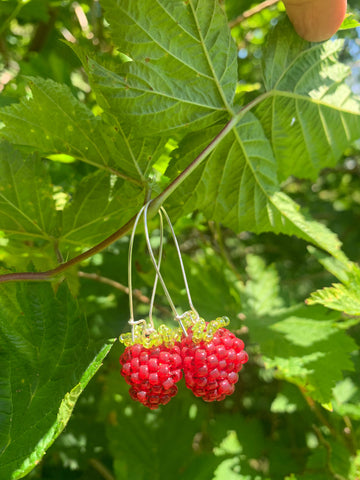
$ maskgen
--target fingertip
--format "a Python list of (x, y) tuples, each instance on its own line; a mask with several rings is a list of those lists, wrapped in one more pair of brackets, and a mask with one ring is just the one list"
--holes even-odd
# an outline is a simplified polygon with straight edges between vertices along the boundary
[(347, 0), (283, 0), (287, 10), (287, 14), (296, 31), (301, 37), (310, 42), (318, 42), (326, 40), (336, 33), (345, 17), (346, 14)]

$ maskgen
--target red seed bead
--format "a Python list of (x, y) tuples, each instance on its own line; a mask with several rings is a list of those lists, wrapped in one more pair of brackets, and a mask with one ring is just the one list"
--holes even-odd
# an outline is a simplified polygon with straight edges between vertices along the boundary
[(163, 388), (166, 390), (170, 389), (173, 385), (174, 387), (174, 380), (171, 378), (167, 378), (162, 384)]
[(148, 363), (149, 359), (149, 355), (147, 351), (142, 351), (139, 357), (139, 360), (141, 364)]
[(182, 361), (181, 357), (179, 353), (174, 353), (171, 357), (171, 364), (173, 368), (178, 368), (182, 366)]
[(211, 370), (208, 375), (209, 379), (214, 380), (218, 379), (220, 375), (219, 369), (215, 368)]
[(139, 368), (139, 378), (142, 380), (147, 380), (149, 376), (149, 370), (148, 365), (141, 365)]
[(213, 368), (217, 366), (219, 362), (219, 361), (216, 355), (214, 354), (207, 356), (207, 363), (209, 367)]
[(149, 383), (152, 385), (158, 385), (159, 383), (159, 378), (158, 373), (154, 372), (155, 373), (150, 373), (149, 376)]
[(128, 362), (124, 364), (122, 368), (121, 373), (124, 377), (129, 376), (131, 373), (131, 364)]
[(169, 352), (163, 351), (161, 351), (159, 355), (159, 362), (162, 363), (166, 363), (166, 364), (170, 362), (170, 356)]
[(183, 364), (184, 368), (189, 369), (193, 368), (192, 367), (193, 361), (193, 357), (189, 356), (185, 356), (183, 360)]
[(139, 378), (139, 374), (137, 371), (136, 373), (132, 373), (130, 377), (131, 383), (133, 384), (137, 384), (141, 383), (141, 380)]
[(132, 372), (137, 372), (139, 368), (140, 365), (139, 358), (137, 357), (133, 358), (132, 357), (130, 364), (131, 362), (131, 368)]
[(205, 350), (203, 349), (196, 349), (195, 351), (194, 360), (196, 364), (204, 364), (206, 360), (207, 355)]
[(147, 392), (142, 390), (138, 392), (137, 393), (137, 398), (136, 398), (138, 401), (142, 402), (146, 401), (147, 397)]
[(208, 356), (214, 353), (215, 353), (216, 349), (216, 346), (211, 340), (208, 344), (207, 342), (206, 351)]
[(198, 368), (197, 367), (196, 373), (198, 377), (208, 376), (208, 367), (205, 365), (203, 365)]
[(164, 381), (165, 379), (169, 378), (170, 372), (169, 366), (165, 364), (161, 364), (159, 367), (158, 372), (158, 376), (160, 381)]
[(207, 384), (207, 378), (205, 377), (198, 377), (196, 380), (196, 385), (201, 388), (206, 386)]
[(228, 394), (231, 389), (231, 386), (227, 379), (226, 379), (219, 382), (219, 386), (218, 390), (220, 394)]
[(173, 371), (172, 377), (175, 383), (176, 383), (181, 380), (182, 376), (182, 371), (179, 369)]
[(134, 357), (138, 357), (143, 350), (143, 349), (142, 345), (138, 344), (136, 344), (132, 346), (131, 355), (134, 359)]
[(156, 358), (150, 358), (148, 362), (149, 371), (152, 372), (157, 372), (158, 368), (158, 359)]
[(243, 350), (244, 348), (244, 343), (241, 339), (237, 338), (236, 337), (233, 341), (233, 347), (236, 352), (239, 352)]
[(216, 349), (216, 355), (220, 361), (226, 358), (227, 356), (227, 351), (224, 345), (218, 345)]
[(236, 353), (234, 349), (229, 349), (231, 350), (228, 350), (226, 359), (228, 363), (229, 362), (235, 362), (236, 360)]

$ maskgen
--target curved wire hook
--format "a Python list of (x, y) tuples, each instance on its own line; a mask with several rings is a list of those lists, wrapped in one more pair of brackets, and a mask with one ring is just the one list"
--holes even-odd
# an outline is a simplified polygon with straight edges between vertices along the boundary
[(134, 325), (145, 322), (145, 320), (136, 322), (134, 318), (133, 296), (132, 281), (132, 255), (134, 242), (135, 232), (141, 216), (144, 210), (145, 206), (143, 206), (138, 213), (135, 220), (131, 235), (129, 244), (128, 259), (128, 276), (129, 306), (130, 318), (128, 322), (131, 326), (132, 341), (134, 341)]
[(189, 304), (190, 308), (195, 314), (198, 319), (199, 315), (193, 304), (188, 283), (184, 265), (183, 262), (179, 245), (172, 224), (168, 215), (165, 209), (161, 206), (160, 210), (164, 215), (166, 219), (171, 232), (178, 256), (179, 261), (185, 286)]
[(149, 203), (145, 205), (143, 215), (144, 219), (145, 235), (148, 251), (153, 264), (154, 268), (163, 288), (165, 294), (171, 309), (176, 317), (179, 317), (177, 312), (174, 304), (165, 283), (159, 268), (156, 262), (152, 247), (151, 246), (149, 234), (147, 226), (147, 214)]
[[(154, 325), (152, 317), (153, 310), (156, 292), (159, 277), (157, 271), (156, 273), (150, 302), (149, 315), (149, 322), (152, 328), (154, 328)], [(159, 210), (160, 224), (160, 241), (158, 259), (157, 267), (160, 272), (161, 260), (162, 262), (163, 242), (163, 219), (162, 214)], [(147, 225), (146, 228), (147, 230)]]
[(170, 229), (177, 253), (187, 294), (189, 305), (192, 312), (199, 318), (199, 315), (193, 304), (188, 283), (179, 245), (170, 219), (164, 207), (161, 207), (159, 211), (160, 223), (160, 241), (158, 261), (156, 261), (150, 240), (147, 222), (148, 209), (151, 203), (150, 201), (141, 208), (136, 217), (130, 239), (128, 257), (128, 276), (129, 302), (130, 318), (128, 323), (131, 325), (132, 340), (134, 341), (134, 326), (141, 323), (147, 324), (145, 320), (135, 321), (134, 314), (132, 279), (132, 256), (136, 229), (142, 214), (143, 216), (146, 244), (154, 268), (156, 273), (150, 302), (149, 317), (150, 328), (154, 330), (152, 315), (158, 281), (159, 279), (171, 309), (176, 319), (179, 323), (185, 335), (188, 335), (181, 319), (184, 315), (179, 315), (173, 302), (164, 280), (160, 271), (163, 249), (163, 215), (164, 215)]

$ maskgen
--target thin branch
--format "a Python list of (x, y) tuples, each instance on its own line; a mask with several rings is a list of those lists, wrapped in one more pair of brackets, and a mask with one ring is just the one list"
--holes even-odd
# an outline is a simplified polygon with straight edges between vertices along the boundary
[[(225, 126), (206, 148), (189, 164), (181, 174), (177, 177), (156, 197), (150, 203), (148, 209), (148, 217), (150, 218), (154, 216), (164, 202), (208, 156), (237, 124), (242, 117), (255, 106), (262, 102), (266, 98), (272, 95), (271, 90), (259, 96), (241, 109)], [(57, 276), (61, 274), (71, 267), (72, 267), (100, 252), (125, 235), (131, 230), (134, 224), (137, 214), (136, 214), (125, 224), (118, 230), (98, 244), (88, 250), (53, 269), (42, 272), (24, 272), (12, 273), (0, 275), (0, 283), (19, 281), (51, 281)]]
[(14, 9), (10, 15), (3, 21), (1, 26), (0, 27), (0, 34), (1, 36), (8, 27), (13, 19), (15, 19), (18, 15), (20, 11), (27, 2), (19, 2)]
[[(95, 273), (90, 273), (79, 271), (78, 274), (79, 277), (94, 280), (111, 286), (114, 288), (119, 290), (128, 295), (129, 293), (129, 288), (122, 284), (109, 278), (101, 276)], [(146, 304), (150, 304), (150, 299), (139, 290), (134, 288), (133, 294), (139, 301)], [(154, 307), (161, 312), (168, 316), (171, 316), (171, 312), (166, 308), (160, 305), (154, 304)]]
[(246, 11), (233, 20), (229, 22), (229, 27), (232, 28), (243, 22), (246, 19), (260, 12), (265, 9), (278, 3), (279, 0), (265, 0), (265, 1)]
[[(29, 52), (40, 52), (44, 47), (54, 27), (56, 21), (57, 15), (57, 9), (53, 8), (49, 8), (48, 13), (49, 17), (47, 22), (39, 22), (35, 31), (35, 33), (30, 43), (26, 57), (28, 57)], [(24, 2), (19, 2), (19, 4), (26, 3)]]
[(134, 222), (136, 216), (134, 216), (125, 224), (119, 229), (101, 242), (88, 250), (53, 269), (42, 272), (24, 272), (5, 274), (0, 276), (0, 283), (3, 283), (11, 281), (52, 281), (57, 276), (61, 274), (68, 269), (102, 251), (127, 233), (131, 228)]
[(221, 142), (234, 128), (242, 117), (255, 106), (273, 94), (271, 91), (269, 91), (260, 95), (246, 105), (235, 115), (231, 119), (210, 143), (181, 173), (168, 187), (156, 197), (152, 201), (150, 209), (157, 211), (163, 203), (178, 187), (184, 180), (190, 176), (193, 172)]
[(99, 460), (94, 458), (90, 458), (89, 460), (89, 464), (100, 474), (103, 479), (108, 480), (116, 480), (114, 476), (112, 474)]
[(332, 446), (331, 445), (325, 438), (320, 429), (315, 425), (312, 426), (316, 434), (320, 444), (325, 448), (326, 452), (326, 466), (328, 471), (335, 479), (340, 480), (346, 480), (346, 478), (340, 474), (335, 471), (332, 465), (331, 461), (333, 450)]
[(334, 438), (337, 438), (337, 432), (318, 407), (316, 402), (309, 396), (307, 394), (304, 388), (300, 386), (298, 386), (298, 387), (306, 402), (310, 409), (315, 415), (322, 425), (326, 426), (331, 434)]
[(213, 242), (214, 242), (217, 248), (225, 263), (228, 267), (233, 273), (236, 277), (238, 281), (242, 282), (243, 280), (241, 275), (234, 264), (232, 260), (224, 242), (220, 224), (213, 221), (208, 222), (209, 228), (213, 238)]

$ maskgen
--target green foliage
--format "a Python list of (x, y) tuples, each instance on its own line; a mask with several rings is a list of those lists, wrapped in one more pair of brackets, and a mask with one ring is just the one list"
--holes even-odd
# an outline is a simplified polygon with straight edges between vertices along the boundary
[(110, 71), (91, 59), (87, 68), (92, 86), (102, 107), (113, 114), (128, 126), (139, 128), (139, 114), (141, 125), (140, 135), (149, 134), (162, 134), (167, 131), (186, 127), (186, 130), (201, 129), (221, 119), (226, 111), (230, 111), (236, 87), (236, 49), (226, 22), (226, 18), (217, 1), (200, 0), (187, 2), (182, 1), (149, 3), (149, 7), (129, 1), (118, 3), (113, 0), (108, 0), (103, 3), (106, 15), (111, 25), (112, 38), (119, 51), (129, 56), (129, 61), (120, 65), (115, 71)]
[[(357, 349), (356, 343), (344, 333), (341, 327), (341, 317), (335, 313), (331, 314), (325, 309), (321, 307), (307, 308), (302, 304), (283, 309), (283, 300), (278, 297), (279, 288), (277, 274), (272, 267), (267, 268), (261, 260), (250, 256), (248, 270), (250, 277), (242, 290), (246, 300), (243, 304), (243, 309), (248, 319), (251, 337), (259, 345), (266, 368), (275, 369), (275, 375), (296, 384), (307, 394), (321, 403), (325, 404), (331, 401), (333, 388), (338, 380), (342, 380), (342, 370), (353, 370), (354, 367), (349, 355)], [(269, 295), (261, 295), (265, 289), (269, 289)], [(336, 350), (336, 357), (332, 354)]]
[[(359, 476), (360, 394), (358, 386), (359, 360), (360, 270), (358, 266), (359, 156), (360, 106), (356, 71), (349, 68), (360, 56), (353, 29), (359, 25), (354, 15), (347, 16), (337, 38), (314, 45), (301, 40), (295, 33), (280, 4), (241, 15), (253, 6), (249, 1), (188, 0), (56, 2), (52, 0), (31, 0), (19, 3), (1, 0), (0, 19), (0, 256), (0, 420), (0, 478), (6, 480), (22, 478), (117, 479), (292, 480), (355, 479)], [(127, 386), (119, 374), (118, 358), (123, 350), (112, 339), (128, 328), (127, 263), (130, 230), (140, 207), (151, 199), (148, 226), (155, 251), (161, 238), (155, 212), (163, 203), (174, 220), (194, 305), (207, 321), (225, 314), (231, 318), (230, 328), (244, 339), (250, 360), (241, 373), (235, 394), (219, 404), (205, 404), (183, 386), (168, 406), (152, 412), (130, 399)], [(140, 223), (133, 253), (136, 318), (148, 318), (154, 275)], [(176, 252), (166, 228), (161, 270), (179, 313), (190, 308)], [(154, 306), (154, 324), (176, 325), (159, 285)]]
[(307, 302), (310, 305), (317, 303), (321, 304), (331, 309), (343, 312), (349, 315), (360, 316), (360, 271), (359, 267), (351, 262), (348, 262), (346, 271), (346, 278), (343, 284), (335, 284), (331, 287), (327, 287), (312, 293)]
[(26, 240), (37, 238), (46, 239), (55, 234), (56, 220), (55, 204), (48, 174), (43, 163), (35, 156), (30, 156), (25, 160), (23, 156), (10, 145), (4, 142), (0, 147), (0, 173), (2, 181), (2, 186), (0, 194), (1, 229), (5, 234), (15, 238), (25, 237)]
[(61, 286), (55, 297), (50, 286), (23, 284), (1, 286), (1, 314), (0, 319), (2, 408), (1, 413), (1, 463), (0, 472), (2, 478), (16, 479), (24, 477), (40, 460), (48, 448), (62, 431), (70, 417), (77, 399), (99, 367), (103, 359), (110, 349), (112, 344), (105, 345), (95, 354), (95, 346), (91, 346), (85, 318), (81, 314), (66, 288)]
[[(273, 94), (256, 109), (268, 137), (271, 141), (275, 156), (279, 165), (278, 175), (282, 181), (290, 175), (294, 175), (300, 178), (315, 178), (320, 170), (325, 167), (334, 166), (349, 143), (358, 138), (358, 131), (360, 107), (359, 100), (353, 97), (350, 89), (343, 81), (349, 74), (349, 69), (335, 60), (343, 45), (342, 40), (330, 41), (323, 44), (309, 44), (293, 34), (290, 24), (286, 22), (282, 29), (274, 29), (269, 40), (264, 53), (263, 71), (266, 90)], [(283, 43), (278, 36), (285, 34), (288, 41)]]

